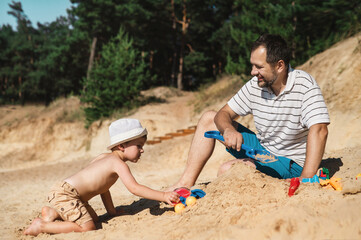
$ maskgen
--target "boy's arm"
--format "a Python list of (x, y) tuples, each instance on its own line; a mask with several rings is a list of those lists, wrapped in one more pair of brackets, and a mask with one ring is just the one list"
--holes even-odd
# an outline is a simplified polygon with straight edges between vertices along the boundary
[(154, 190), (141, 184), (137, 183), (135, 179), (131, 173), (129, 167), (123, 162), (122, 162), (118, 165), (117, 170), (116, 170), (119, 176), (123, 183), (130, 192), (135, 195), (148, 199), (166, 202), (171, 205), (175, 203), (179, 202), (179, 194), (175, 192), (165, 192)]
[(117, 212), (114, 206), (111, 195), (109, 190), (101, 194), (101, 198), (106, 209), (109, 215), (113, 216), (117, 215)]

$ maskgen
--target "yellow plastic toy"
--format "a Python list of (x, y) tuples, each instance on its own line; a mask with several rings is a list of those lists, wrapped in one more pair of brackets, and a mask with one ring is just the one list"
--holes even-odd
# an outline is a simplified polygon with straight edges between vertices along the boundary
[(327, 180), (320, 179), (320, 185), (326, 188), (328, 188), (330, 186), (337, 191), (341, 191), (342, 189), (341, 178), (332, 177), (331, 179), (325, 179)]
[(333, 178), (333, 176), (330, 180), (330, 183), (333, 188), (337, 191), (341, 191), (342, 190), (341, 179), (342, 178)]
[(329, 184), (330, 180), (331, 179), (322, 180), (324, 179), (319, 179), (321, 187), (322, 186), (327, 186)]

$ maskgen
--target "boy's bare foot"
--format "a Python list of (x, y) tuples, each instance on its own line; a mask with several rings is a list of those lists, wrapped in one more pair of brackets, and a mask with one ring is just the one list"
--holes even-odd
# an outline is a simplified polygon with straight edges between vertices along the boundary
[(40, 232), (41, 234), (41, 228), (42, 220), (39, 218), (35, 218), (37, 219), (34, 219), (31, 225), (24, 231), (24, 235), (30, 235), (37, 236)]
[(48, 222), (52, 222), (59, 217), (58, 213), (52, 208), (47, 206), (44, 206), (41, 211), (41, 213), (43, 221)]

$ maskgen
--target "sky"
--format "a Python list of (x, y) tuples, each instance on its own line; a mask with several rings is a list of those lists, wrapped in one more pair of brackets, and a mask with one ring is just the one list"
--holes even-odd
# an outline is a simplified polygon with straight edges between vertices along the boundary
[[(57, 17), (62, 16), (67, 16), (66, 9), (70, 9), (72, 4), (71, 4), (70, 0), (14, 0), (18, 2), (20, 1), (24, 12), (30, 21), (31, 21), (34, 28), (37, 28), (37, 21), (43, 24), (47, 22), (49, 23), (55, 21)], [(0, 26), (6, 24), (10, 24), (15, 31), (17, 25), (16, 22), (16, 18), (6, 13), (11, 10), (8, 4), (13, 2), (11, 0), (0, 0)]]

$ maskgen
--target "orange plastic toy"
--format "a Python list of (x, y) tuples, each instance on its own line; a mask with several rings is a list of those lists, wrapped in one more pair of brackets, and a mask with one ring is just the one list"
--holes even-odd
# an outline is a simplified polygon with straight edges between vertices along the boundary
[(188, 206), (192, 206), (196, 204), (197, 200), (194, 196), (190, 196), (186, 198), (186, 205)]
[(180, 202), (181, 203), (176, 204), (174, 208), (175, 212), (178, 213), (182, 213), (184, 211), (185, 207), (185, 205), (184, 204)]

